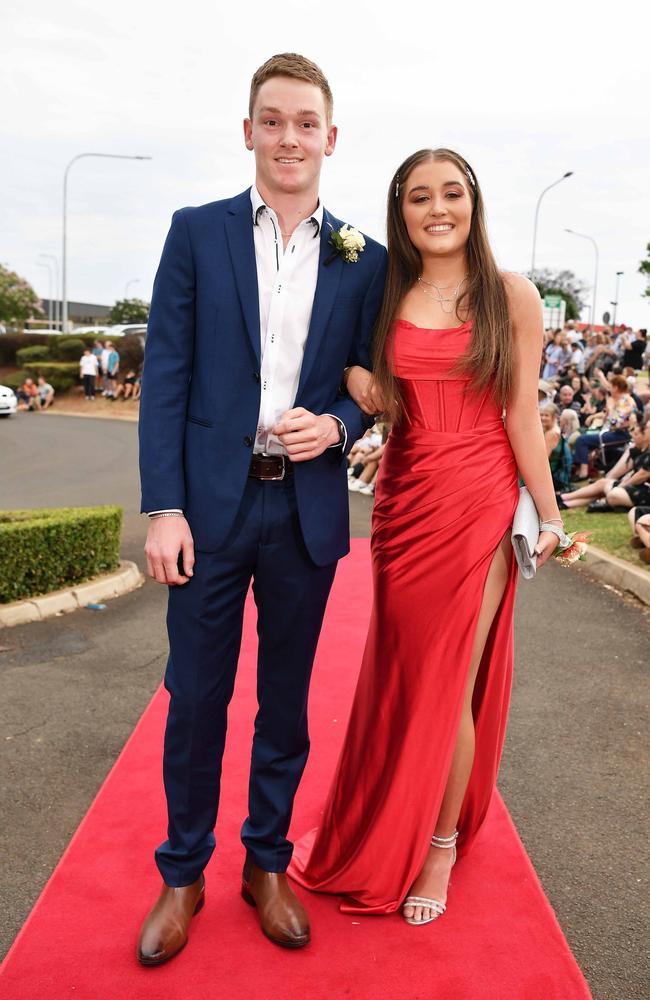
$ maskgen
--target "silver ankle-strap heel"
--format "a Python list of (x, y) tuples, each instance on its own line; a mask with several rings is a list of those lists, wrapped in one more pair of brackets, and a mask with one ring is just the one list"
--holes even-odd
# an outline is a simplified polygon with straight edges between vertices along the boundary
[[(418, 926), (427, 924), (435, 920), (445, 912), (446, 904), (434, 899), (410, 895), (404, 901), (402, 908), (404, 919), (409, 925)], [(431, 845), (438, 848), (452, 850), (452, 868), (456, 861), (456, 843), (458, 836), (458, 829), (450, 837), (431, 836)], [(417, 907), (415, 906), (427, 907), (432, 914), (428, 919), (416, 920), (412, 917), (407, 917), (404, 913), (405, 907)]]

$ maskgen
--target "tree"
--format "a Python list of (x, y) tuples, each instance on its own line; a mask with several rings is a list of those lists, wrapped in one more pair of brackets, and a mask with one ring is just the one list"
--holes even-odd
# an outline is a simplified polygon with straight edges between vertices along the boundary
[(22, 326), (28, 319), (44, 315), (40, 300), (29, 283), (14, 272), (0, 264), (0, 322), (6, 322), (10, 324)]
[(113, 325), (119, 325), (139, 323), (145, 323), (148, 321), (149, 309), (149, 303), (142, 300), (133, 298), (135, 299), (128, 299), (118, 300), (110, 310), (108, 316), (109, 323)]
[(639, 273), (643, 274), (647, 282), (645, 291), (642, 293), (644, 297), (650, 297), (650, 243), (648, 243), (646, 247), (646, 258), (640, 262), (638, 270)]
[(587, 288), (570, 270), (563, 270), (555, 272), (550, 269), (536, 270), (534, 282), (541, 296), (550, 295), (560, 295), (566, 302), (566, 320), (579, 320), (581, 311), (585, 305), (584, 296)]

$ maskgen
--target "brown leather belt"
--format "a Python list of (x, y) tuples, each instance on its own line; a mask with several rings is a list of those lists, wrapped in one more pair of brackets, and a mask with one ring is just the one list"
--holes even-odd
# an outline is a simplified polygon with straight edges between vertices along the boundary
[(283, 480), (286, 476), (293, 475), (293, 467), (290, 459), (284, 455), (271, 455), (253, 454), (249, 471), (249, 477), (271, 481)]

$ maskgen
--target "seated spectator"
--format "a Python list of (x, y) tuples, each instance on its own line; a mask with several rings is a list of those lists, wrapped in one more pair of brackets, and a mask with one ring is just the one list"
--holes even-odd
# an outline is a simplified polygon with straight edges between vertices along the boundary
[(353, 473), (348, 479), (348, 489), (352, 492), (357, 491), (369, 495), (374, 494), (375, 482), (382, 456), (385, 448), (385, 444), (380, 444), (378, 447), (364, 453), (360, 458), (359, 463), (362, 467), (358, 479)]
[(39, 376), (37, 388), (39, 403), (39, 407), (43, 410), (49, 408), (52, 404), (54, 399), (55, 391), (52, 385), (47, 382), (43, 376)]
[(134, 385), (133, 400), (139, 400), (141, 393), (141, 374), (137, 374)]
[(560, 429), (562, 436), (572, 449), (576, 439), (580, 433), (580, 426), (578, 414), (572, 409), (565, 409), (560, 413), (559, 422)]
[(588, 400), (591, 390), (588, 380), (583, 376), (577, 375), (572, 378), (570, 384), (574, 394), (574, 401), (577, 401), (581, 408)]
[(611, 470), (603, 477), (583, 487), (573, 491), (563, 491), (558, 498), (558, 504), (562, 510), (588, 506), (591, 511), (603, 511), (619, 507), (630, 507), (643, 500), (647, 492), (650, 498), (650, 420), (642, 425), (635, 426), (632, 431), (632, 442)]
[(612, 375), (606, 380), (600, 369), (596, 370), (600, 373), (602, 388), (608, 391), (605, 410), (605, 418), (600, 432), (590, 431), (579, 436), (575, 443), (575, 460), (578, 467), (577, 472), (579, 480), (586, 478), (588, 469), (588, 457), (591, 450), (606, 444), (619, 442), (624, 443), (629, 440), (629, 431), (635, 409), (635, 404), (627, 389), (627, 382), (622, 375)]
[(99, 356), (89, 348), (86, 348), (80, 360), (80, 376), (83, 382), (85, 399), (95, 402), (95, 397), (96, 381), (99, 370)]
[(581, 411), (581, 405), (579, 401), (574, 398), (574, 389), (569, 385), (562, 385), (556, 394), (554, 402), (559, 408), (560, 412), (566, 409), (571, 409), (578, 415)]
[(358, 463), (362, 455), (379, 447), (383, 443), (382, 426), (380, 423), (375, 423), (372, 428), (368, 429), (361, 439), (357, 440), (353, 446), (348, 456), (348, 475)]
[(545, 363), (542, 375), (543, 380), (551, 380), (559, 376), (570, 359), (571, 355), (568, 345), (568, 340), (561, 330), (557, 330), (553, 336), (544, 353)]
[(16, 393), (18, 403), (17, 408), (22, 410), (33, 411), (37, 410), (38, 400), (38, 390), (32, 378), (27, 378), (19, 388)]
[(554, 393), (551, 384), (545, 380), (539, 378), (538, 383), (538, 401), (540, 405), (546, 402), (552, 402)]
[(115, 396), (115, 400), (121, 396), (126, 400), (130, 398), (135, 398), (135, 390), (137, 377), (134, 369), (129, 369), (123, 383), (117, 385)]
[(540, 416), (555, 490), (568, 490), (570, 483), (570, 476), (572, 464), (572, 456), (567, 443), (561, 433), (558, 421), (558, 409), (552, 402), (540, 405)]
[(639, 553), (640, 559), (650, 566), (650, 506), (636, 506), (631, 509), (628, 514), (628, 519), (632, 528), (633, 534), (631, 541), (632, 546), (641, 550)]

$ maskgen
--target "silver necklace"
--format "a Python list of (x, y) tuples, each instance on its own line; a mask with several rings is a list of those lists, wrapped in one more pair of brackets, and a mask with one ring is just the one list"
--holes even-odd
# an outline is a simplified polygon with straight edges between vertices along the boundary
[[(443, 313), (451, 316), (455, 311), (455, 307), (454, 303), (457, 301), (460, 289), (468, 275), (464, 275), (455, 287), (454, 291), (451, 296), (444, 296), (441, 291), (454, 286), (438, 286), (436, 283), (428, 281), (421, 276), (418, 276), (419, 287), (424, 294), (438, 302)], [(435, 290), (435, 294), (433, 294), (424, 286), (429, 286)], [(453, 305), (447, 307), (448, 302)]]

